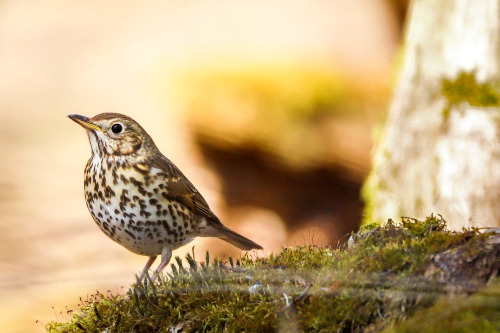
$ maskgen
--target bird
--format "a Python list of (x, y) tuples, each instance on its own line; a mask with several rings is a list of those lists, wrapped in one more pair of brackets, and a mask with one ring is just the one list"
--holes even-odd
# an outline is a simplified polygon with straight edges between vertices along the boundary
[(151, 277), (151, 282), (157, 279), (161, 271), (168, 265), (174, 250), (198, 237), (217, 237), (243, 250), (262, 249), (260, 245), (224, 226), (209, 206), (204, 198), (177, 166), (161, 153), (148, 133), (133, 118), (117, 113), (102, 113), (90, 118), (75, 113), (67, 116), (84, 128), (88, 136), (91, 148), (91, 156), (86, 165), (84, 172), (84, 190), (86, 205), (94, 221), (107, 236), (133, 253), (149, 257), (146, 264), (138, 277), (138, 282), (142, 281), (159, 255), (161, 255), (161, 262)]

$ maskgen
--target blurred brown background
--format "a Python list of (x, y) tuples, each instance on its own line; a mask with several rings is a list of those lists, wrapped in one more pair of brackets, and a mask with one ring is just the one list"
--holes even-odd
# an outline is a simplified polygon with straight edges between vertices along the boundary
[[(134, 118), (152, 135), (161, 151), (174, 161), (195, 184), (224, 223), (264, 246), (263, 256), (284, 246), (310, 242), (334, 245), (359, 224), (362, 208), (359, 192), (369, 166), (374, 127), (381, 119), (389, 97), (396, 48), (399, 42), (407, 2), (383, 0), (247, 1), (84, 1), (3, 1), (0, 5), (0, 143), (2, 154), (0, 170), (0, 326), (2, 332), (43, 331), (45, 321), (68, 319), (65, 307), (75, 308), (79, 298), (97, 290), (119, 292), (133, 281), (133, 274), (140, 270), (147, 259), (130, 253), (105, 237), (93, 223), (83, 201), (83, 169), (91, 151), (84, 131), (65, 117), (72, 112), (89, 116), (104, 112), (121, 112)], [(207, 249), (218, 255), (238, 255), (234, 248), (219, 240), (201, 239), (173, 253), (182, 256), (194, 245), (199, 259)]]

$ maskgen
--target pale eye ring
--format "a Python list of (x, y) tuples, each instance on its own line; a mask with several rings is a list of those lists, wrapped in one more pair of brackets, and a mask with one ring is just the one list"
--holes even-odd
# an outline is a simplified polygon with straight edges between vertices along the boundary
[(118, 134), (122, 132), (123, 130), (123, 126), (119, 123), (114, 123), (116, 124), (112, 125), (111, 130), (113, 133)]

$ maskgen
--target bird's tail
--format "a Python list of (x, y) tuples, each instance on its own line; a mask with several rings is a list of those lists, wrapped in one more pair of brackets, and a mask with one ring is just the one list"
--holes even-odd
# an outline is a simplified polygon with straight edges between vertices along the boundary
[(216, 231), (215, 237), (217, 237), (243, 250), (262, 249), (262, 247), (249, 239), (233, 231), (221, 224), (211, 225)]

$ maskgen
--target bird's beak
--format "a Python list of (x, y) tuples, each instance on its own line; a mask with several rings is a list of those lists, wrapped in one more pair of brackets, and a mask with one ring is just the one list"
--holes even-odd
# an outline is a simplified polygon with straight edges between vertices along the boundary
[(89, 118), (87, 118), (87, 117), (75, 114), (70, 114), (72, 115), (68, 115), (68, 117), (86, 129), (91, 130), (103, 131), (102, 130), (102, 129), (96, 125), (90, 122)]

